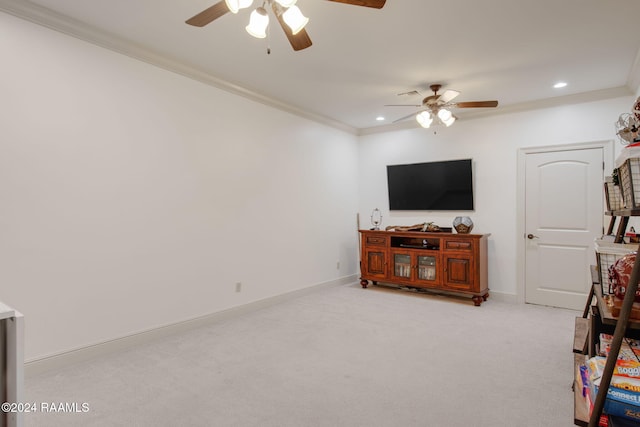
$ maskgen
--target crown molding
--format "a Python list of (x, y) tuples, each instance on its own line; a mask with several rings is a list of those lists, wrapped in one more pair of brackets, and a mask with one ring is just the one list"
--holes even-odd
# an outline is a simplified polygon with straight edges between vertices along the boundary
[(143, 46), (126, 39), (88, 25), (80, 21), (61, 14), (26, 0), (0, 0), (0, 11), (64, 34), (130, 57), (178, 74), (276, 109), (341, 130), (354, 135), (359, 132), (356, 128), (330, 118), (304, 110), (298, 107), (270, 97), (224, 80), (203, 70), (182, 63), (172, 58), (160, 54)]

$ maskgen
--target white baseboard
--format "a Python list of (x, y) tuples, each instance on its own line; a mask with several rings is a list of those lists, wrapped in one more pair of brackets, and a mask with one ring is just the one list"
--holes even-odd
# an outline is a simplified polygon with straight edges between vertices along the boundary
[(518, 296), (515, 294), (507, 293), (496, 291), (491, 290), (489, 291), (490, 295), (489, 299), (490, 299), (501, 302), (517, 304), (519, 301)]
[(79, 348), (58, 354), (28, 361), (24, 364), (24, 377), (30, 377), (53, 370), (67, 367), (103, 355), (123, 350), (161, 338), (232, 318), (314, 292), (320, 289), (349, 284), (357, 283), (359, 275), (354, 274), (282, 294), (239, 306), (191, 319), (137, 333), (96, 344)]

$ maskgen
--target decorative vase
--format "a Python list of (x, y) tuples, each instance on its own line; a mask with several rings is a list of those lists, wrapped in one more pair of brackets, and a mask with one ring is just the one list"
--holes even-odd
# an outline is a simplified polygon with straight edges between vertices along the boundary
[(471, 219), (467, 216), (459, 216), (454, 218), (453, 222), (453, 226), (457, 232), (463, 234), (470, 233), (473, 228), (473, 223)]

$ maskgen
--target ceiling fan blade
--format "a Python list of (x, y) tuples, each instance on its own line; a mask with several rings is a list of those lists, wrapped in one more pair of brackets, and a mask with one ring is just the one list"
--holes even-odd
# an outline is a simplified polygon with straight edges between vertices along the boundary
[(396, 123), (407, 119), (411, 117), (414, 117), (421, 112), (427, 110), (424, 110), (420, 111), (414, 112), (410, 114), (397, 119), (392, 122), (392, 123)]
[(275, 15), (279, 23), (291, 45), (294, 51), (302, 50), (311, 46), (312, 42), (305, 29), (300, 30), (297, 34), (293, 34), (290, 28), (284, 21), (282, 17), (283, 10), (281, 6), (276, 2), (272, 2), (272, 8)]
[(498, 103), (497, 99), (492, 101), (481, 101), (461, 102), (457, 103), (454, 105), (458, 108), (468, 108), (489, 107), (497, 107)]
[(388, 107), (386, 106), (397, 107), (421, 107), (422, 105), (417, 104), (412, 105), (408, 104), (386, 104), (383, 106)]
[(443, 94), (439, 96), (438, 101), (444, 103), (448, 103), (460, 94), (460, 92), (453, 90), (446, 90)]
[(198, 27), (202, 27), (208, 24), (218, 18), (229, 12), (229, 10), (224, 0), (222, 0), (217, 3), (192, 17), (185, 22), (190, 25)]
[(373, 8), (380, 9), (385, 5), (386, 0), (327, 0), (330, 1), (337, 2), (345, 4), (349, 4), (351, 5), (369, 7)]

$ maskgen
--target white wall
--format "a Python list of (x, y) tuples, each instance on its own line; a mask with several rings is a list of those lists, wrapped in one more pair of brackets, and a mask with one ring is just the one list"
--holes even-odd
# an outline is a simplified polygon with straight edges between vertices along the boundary
[[(457, 213), (388, 214), (385, 165), (389, 164), (467, 158), (475, 160), (476, 210), (470, 213), (475, 223), (474, 232), (490, 233), (489, 281), (493, 293), (516, 294), (516, 184), (518, 148), (614, 139), (613, 121), (630, 107), (633, 97), (465, 120), (438, 132), (414, 129), (357, 137), (254, 102), (13, 17), (0, 13), (0, 49), (3, 59), (0, 90), (0, 299), (26, 314), (26, 360), (34, 360), (215, 312), (357, 273), (356, 212), (360, 214), (362, 228), (366, 228), (373, 208), (383, 209), (383, 226), (431, 221), (448, 226)], [(235, 282), (243, 282), (243, 291), (235, 293)]]
[[(20, 310), (26, 318), (26, 360), (34, 360), (219, 311), (357, 273), (357, 137), (251, 101), (47, 29), (0, 13), (0, 53), (3, 59), (0, 90), (0, 300)], [(235, 293), (235, 282), (244, 284), (241, 293)]]
[[(635, 98), (623, 97), (612, 99), (459, 121), (449, 128), (439, 128), (437, 132), (420, 128), (368, 135), (360, 138), (359, 171), (360, 195), (359, 209), (363, 227), (368, 227), (370, 212), (377, 207), (383, 211), (383, 225), (407, 225), (433, 221), (440, 226), (450, 226), (454, 217), (462, 214), (470, 216), (474, 222), (473, 233), (492, 233), (489, 242), (489, 286), (493, 293), (504, 294), (510, 299), (515, 299), (518, 284), (516, 250), (520, 236), (516, 236), (517, 154), (519, 148), (580, 143), (615, 139), (614, 123), (621, 112), (629, 112)], [(474, 212), (389, 212), (386, 179), (386, 165), (458, 159), (472, 158), (474, 162), (475, 208)], [(616, 141), (616, 156), (623, 147)]]

